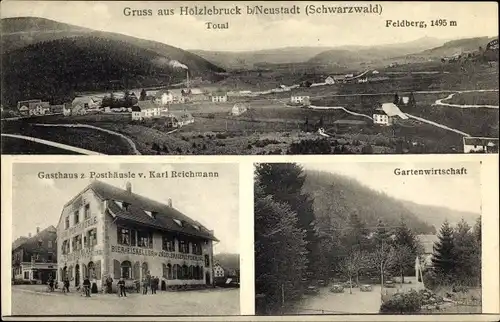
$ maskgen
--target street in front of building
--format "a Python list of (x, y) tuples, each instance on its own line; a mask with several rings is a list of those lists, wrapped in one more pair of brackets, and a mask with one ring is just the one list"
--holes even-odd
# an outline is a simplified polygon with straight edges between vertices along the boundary
[(45, 285), (14, 285), (12, 289), (12, 315), (65, 315), (69, 314), (74, 315), (204, 315), (208, 314), (213, 315), (240, 315), (239, 289), (220, 288), (188, 291), (172, 292), (160, 291), (156, 294), (150, 294), (144, 295), (130, 292), (126, 297), (120, 297), (116, 294), (94, 294), (89, 298), (75, 292), (65, 294), (57, 290), (51, 293), (47, 293)]

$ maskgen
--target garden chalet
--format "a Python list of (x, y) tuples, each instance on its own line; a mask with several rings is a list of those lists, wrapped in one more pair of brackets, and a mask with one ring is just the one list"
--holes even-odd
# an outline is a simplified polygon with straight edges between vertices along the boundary
[(408, 119), (408, 116), (401, 111), (398, 106), (393, 103), (383, 103), (381, 107), (377, 108), (375, 113), (373, 114), (373, 118), (374, 124), (386, 125), (389, 126), (393, 124), (395, 119), (398, 118), (404, 119)]
[(167, 118), (167, 122), (169, 126), (175, 128), (179, 128), (188, 124), (194, 123), (194, 117), (190, 113), (183, 111), (172, 111), (166, 116)]
[(173, 208), (170, 199), (168, 205), (147, 198), (132, 192), (132, 187), (128, 182), (125, 190), (99, 181), (94, 181), (67, 203), (63, 208), (57, 228), (57, 260), (59, 267), (58, 278), (60, 282), (67, 276), (70, 280), (71, 287), (81, 286), (84, 278), (88, 276), (97, 289), (102, 290), (107, 276), (113, 278), (113, 288), (119, 278), (124, 278), (128, 286), (135, 280), (142, 280), (149, 274), (160, 278), (162, 290), (169, 286), (203, 285), (213, 283), (213, 242), (217, 241), (212, 231)]
[(463, 147), (464, 153), (498, 153), (499, 149), (498, 150), (499, 138), (475, 137), (463, 137)]

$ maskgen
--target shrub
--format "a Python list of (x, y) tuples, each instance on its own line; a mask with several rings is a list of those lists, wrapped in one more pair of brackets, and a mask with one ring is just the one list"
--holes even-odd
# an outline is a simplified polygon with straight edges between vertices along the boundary
[(419, 312), (421, 308), (421, 297), (416, 291), (412, 290), (410, 292), (404, 293), (398, 293), (394, 295), (388, 300), (383, 302), (380, 308), (380, 314), (411, 314)]
[(307, 139), (301, 141), (297, 143), (295, 142), (290, 145), (287, 154), (331, 154), (331, 147), (329, 142), (325, 139), (313, 140), (315, 139)]
[(218, 139), (225, 139), (227, 138), (227, 134), (223, 133), (218, 133), (214, 136)]

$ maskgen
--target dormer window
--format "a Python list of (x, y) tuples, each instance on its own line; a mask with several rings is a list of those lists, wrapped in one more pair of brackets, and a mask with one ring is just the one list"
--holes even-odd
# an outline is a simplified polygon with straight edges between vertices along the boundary
[(193, 228), (199, 231), (200, 229), (200, 227), (196, 225), (193, 225)]
[(123, 208), (123, 202), (119, 201), (114, 201), (122, 210)]
[(177, 219), (173, 219), (174, 222), (181, 227), (183, 226), (182, 223), (182, 221)]
[(149, 211), (145, 210), (144, 212), (150, 217), (154, 219), (156, 218), (157, 212), (153, 211)]

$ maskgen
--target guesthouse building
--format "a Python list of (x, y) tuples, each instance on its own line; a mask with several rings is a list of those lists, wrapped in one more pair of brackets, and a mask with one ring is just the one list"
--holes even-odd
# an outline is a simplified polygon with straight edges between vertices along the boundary
[(393, 124), (395, 119), (399, 118), (402, 119), (408, 119), (408, 116), (401, 111), (398, 106), (393, 103), (383, 103), (380, 108), (376, 108), (375, 112), (373, 115), (373, 120), (374, 124), (389, 126)]
[(114, 289), (118, 279), (123, 278), (128, 286), (149, 276), (155, 276), (161, 279), (160, 287), (164, 289), (170, 286), (213, 285), (213, 243), (217, 241), (213, 232), (174, 208), (170, 199), (166, 205), (133, 192), (131, 184), (127, 182), (125, 190), (99, 181), (94, 181), (65, 204), (57, 228), (58, 237), (57, 242), (59, 273), (58, 277), (61, 282), (67, 276), (72, 287), (79, 287), (87, 275), (90, 279), (93, 287), (103, 291), (106, 278), (112, 277)]
[(12, 277), (15, 282), (26, 282), (38, 284), (46, 283), (49, 277), (56, 278), (57, 270), (57, 244), (56, 227), (50, 226), (42, 231), (38, 226), (35, 236), (21, 237), (14, 241), (12, 248)]

